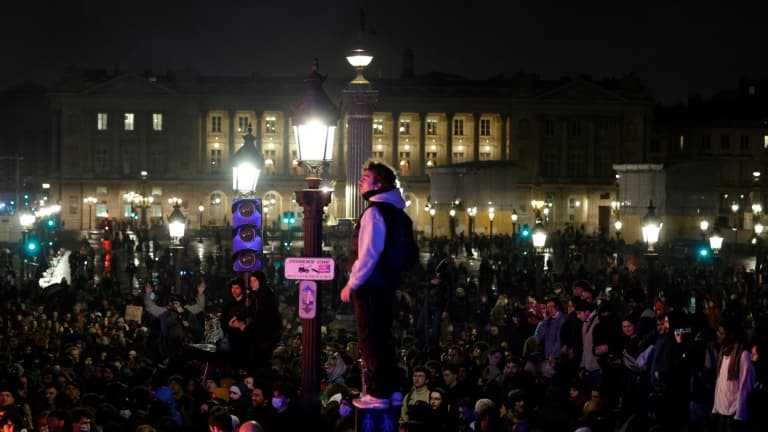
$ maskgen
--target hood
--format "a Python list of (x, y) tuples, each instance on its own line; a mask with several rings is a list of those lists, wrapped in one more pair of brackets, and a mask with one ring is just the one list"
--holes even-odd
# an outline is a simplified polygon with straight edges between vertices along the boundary
[(161, 401), (169, 405), (173, 405), (174, 403), (173, 393), (170, 388), (166, 386), (161, 386), (163, 387), (159, 387), (155, 393), (156, 398)]
[(387, 192), (383, 192), (370, 197), (369, 202), (384, 202), (389, 203), (400, 209), (405, 209), (405, 201), (402, 196), (401, 192), (399, 188), (396, 188), (392, 190)]

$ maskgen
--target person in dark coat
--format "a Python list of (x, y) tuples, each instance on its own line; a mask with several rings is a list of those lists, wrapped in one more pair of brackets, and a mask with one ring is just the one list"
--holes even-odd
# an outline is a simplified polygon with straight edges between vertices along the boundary
[(248, 308), (246, 322), (246, 332), (251, 342), (252, 351), (251, 356), (253, 360), (252, 367), (256, 369), (265, 370), (269, 369), (273, 350), (280, 341), (282, 332), (282, 318), (279, 311), (277, 298), (268, 286), (265, 274), (260, 271), (250, 274), (248, 282)]

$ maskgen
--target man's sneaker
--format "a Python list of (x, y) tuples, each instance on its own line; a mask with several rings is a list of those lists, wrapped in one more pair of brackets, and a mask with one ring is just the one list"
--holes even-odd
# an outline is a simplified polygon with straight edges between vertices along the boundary
[(377, 398), (368, 394), (365, 394), (358, 398), (352, 400), (353, 405), (360, 409), (379, 410), (384, 410), (389, 408), (389, 399)]

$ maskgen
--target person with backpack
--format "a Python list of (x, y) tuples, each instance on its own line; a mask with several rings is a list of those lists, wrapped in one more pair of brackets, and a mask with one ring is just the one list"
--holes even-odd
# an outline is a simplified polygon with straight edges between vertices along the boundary
[(404, 213), (405, 202), (397, 185), (396, 175), (393, 169), (381, 162), (370, 160), (363, 166), (362, 175), (358, 183), (360, 194), (368, 203), (357, 224), (350, 246), (350, 259), (352, 263), (348, 279), (339, 296), (344, 303), (353, 302), (357, 328), (359, 349), (363, 362), (363, 390), (361, 397), (352, 401), (355, 406), (362, 409), (388, 409), (390, 397), (397, 389), (395, 352), (391, 332), (393, 320), (392, 306), (395, 292), (401, 281), (401, 273), (415, 265), (414, 256), (415, 242), (413, 236), (412, 220)]

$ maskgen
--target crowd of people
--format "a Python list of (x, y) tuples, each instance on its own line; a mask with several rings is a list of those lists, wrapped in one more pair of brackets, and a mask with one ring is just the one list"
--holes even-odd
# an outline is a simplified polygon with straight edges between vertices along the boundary
[[(653, 279), (618, 259), (591, 266), (570, 259), (555, 272), (548, 262), (539, 299), (525, 255), (513, 252), (515, 239), (500, 237), (482, 247), (466, 248), (473, 256), (464, 255), (465, 243), (479, 239), (436, 239), (421, 246), (428, 259), (396, 289), (392, 306), (392, 341), (396, 363), (391, 409), (402, 431), (513, 431), (768, 430), (764, 412), (767, 352), (765, 346), (768, 293), (751, 274), (735, 266), (717, 274), (698, 264), (682, 268), (660, 265)], [(277, 258), (247, 280), (228, 277), (223, 271), (185, 277), (179, 294), (162, 281), (146, 280), (138, 295), (118, 296), (119, 289), (90, 288), (89, 275), (39, 293), (31, 285), (18, 288), (11, 268), (6, 271), (0, 314), (0, 425), (10, 431), (182, 431), (293, 430), (312, 416), (314, 430), (354, 431), (353, 401), (362, 390), (363, 372), (355, 332), (333, 323), (344, 281), (342, 274), (324, 291), (322, 358), (321, 412), (314, 416), (301, 410), (301, 336), (295, 282), (282, 279)], [(141, 307), (141, 317), (126, 315), (126, 306)], [(481, 261), (477, 272), (468, 269), (473, 258)], [(647, 283), (655, 284), (649, 299)]]

